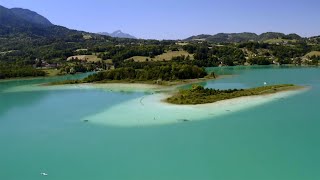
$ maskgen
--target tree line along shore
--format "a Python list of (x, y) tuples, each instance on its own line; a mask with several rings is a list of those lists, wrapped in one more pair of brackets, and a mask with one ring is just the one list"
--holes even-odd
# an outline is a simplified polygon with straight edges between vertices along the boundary
[(153, 64), (148, 64), (142, 67), (124, 67), (106, 71), (100, 72), (90, 75), (84, 79), (78, 80), (72, 80), (50, 83), (49, 85), (73, 84), (88, 83), (143, 83), (147, 84), (168, 85), (174, 85), (188, 81), (196, 80), (200, 79), (205, 80), (216, 78), (216, 76), (213, 72), (209, 73), (203, 68), (193, 65), (174, 63), (151, 63)]
[[(194, 65), (178, 64), (173, 63), (162, 65), (157, 63), (152, 65), (145, 66), (142, 68), (120, 68), (90, 75), (82, 80), (76, 80), (57, 82), (50, 83), (49, 85), (75, 84), (88, 83), (132, 83), (166, 85), (174, 85), (183, 84), (187, 82), (192, 82), (187, 80), (200, 80), (204, 81), (209, 79), (216, 78), (214, 73), (209, 73), (204, 69)], [(265, 86), (247, 89), (234, 89), (222, 90), (205, 88), (199, 85), (193, 85), (191, 89), (184, 90), (180, 90), (172, 95), (172, 96), (166, 99), (166, 102), (173, 104), (178, 104), (183, 105), (192, 104), (190, 105), (200, 104), (213, 103), (218, 101), (237, 98), (239, 97), (272, 94), (285, 91), (301, 89), (302, 87), (291, 84), (282, 84), (278, 85)], [(193, 81), (194, 84), (197, 81)], [(177, 82), (175, 83), (169, 83), (171, 82)]]
[[(135, 68), (141, 66), (154, 63), (173, 63), (193, 65), (200, 67), (233, 66), (242, 65), (266, 65), (275, 64), (279, 65), (286, 64), (318, 66), (320, 58), (320, 45), (318, 39), (305, 39), (276, 41), (276, 44), (272, 41), (253, 42), (219, 43), (207, 41), (167, 41), (124, 39), (109, 38), (104, 36), (93, 36), (89, 39), (81, 39), (81, 36), (71, 36), (67, 38), (68, 42), (61, 40), (57, 41), (53, 39), (49, 40), (46, 38), (39, 39), (2, 37), (0, 41), (11, 39), (10, 43), (6, 41), (0, 44), (0, 78), (25, 77), (72, 74), (93, 71), (106, 71), (112, 69), (131, 67)], [(54, 70), (55, 73), (48, 73), (48, 70)]]

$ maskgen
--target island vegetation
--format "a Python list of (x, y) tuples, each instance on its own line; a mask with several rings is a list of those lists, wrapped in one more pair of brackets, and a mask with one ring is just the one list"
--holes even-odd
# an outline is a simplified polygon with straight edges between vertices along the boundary
[(169, 65), (153, 66), (146, 66), (141, 69), (137, 69), (130, 67), (119, 68), (114, 70), (99, 73), (91, 75), (83, 80), (86, 82), (95, 82), (109, 80), (137, 80), (141, 81), (154, 80), (167, 81), (171, 80), (188, 79), (193, 79), (202, 78), (208, 75), (207, 74), (204, 68), (200, 68), (196, 66), (184, 64), (167, 64)]
[(303, 87), (292, 85), (294, 84), (284, 84), (282, 85), (276, 85), (259, 87), (247, 89), (233, 89), (223, 90), (204, 88), (203, 86), (197, 85), (193, 85), (191, 89), (185, 90), (181, 90), (177, 93), (173, 95), (173, 96), (166, 99), (167, 102), (174, 104), (187, 105), (191, 105), (213, 103), (219, 101), (230, 99), (247, 96), (251, 96), (271, 94), (283, 91), (293, 90), (302, 88)]
[[(215, 74), (213, 73), (208, 74), (205, 69), (194, 65), (183, 64), (173, 63), (166, 64), (161, 63), (155, 63), (149, 64), (145, 66), (140, 66), (141, 64), (131, 67), (122, 67), (115, 69), (96, 73), (89, 76), (81, 80), (75, 80), (49, 83), (52, 85), (69, 84), (88, 83), (132, 83), (136, 82), (141, 83), (164, 85), (175, 85), (181, 80), (207, 79), (212, 78), (216, 78)], [(170, 82), (176, 82), (174, 83), (168, 83)]]

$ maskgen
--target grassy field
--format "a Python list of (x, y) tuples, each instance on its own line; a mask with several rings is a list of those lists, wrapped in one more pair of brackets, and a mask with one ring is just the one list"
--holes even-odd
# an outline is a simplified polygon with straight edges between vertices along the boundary
[(273, 44), (279, 43), (290, 42), (294, 43), (298, 41), (294, 40), (291, 40), (283, 39), (271, 39), (263, 41), (266, 43)]
[(305, 55), (305, 57), (320, 56), (320, 51), (313, 51)]
[(112, 59), (108, 59), (104, 61), (108, 64), (112, 64), (111, 65), (113, 64), (113, 60)]
[(47, 70), (42, 70), (46, 72), (47, 76), (55, 76), (59, 75), (60, 71), (61, 70), (51, 69), (45, 69)]
[(175, 44), (182, 46), (188, 45), (190, 43), (186, 42), (178, 42)]
[(79, 55), (77, 56), (72, 56), (67, 58), (68, 61), (72, 59), (73, 57), (73, 59), (77, 59), (82, 61), (86, 61), (85, 60), (90, 62), (94, 62), (101, 61), (102, 59), (97, 57), (96, 55)]
[(160, 55), (159, 55), (154, 58), (152, 58), (144, 56), (135, 56), (128, 59), (132, 59), (136, 62), (144, 62), (148, 60), (149, 61), (169, 61), (174, 57), (181, 56), (183, 55), (187, 57), (189, 55), (191, 60), (194, 59), (193, 55), (188, 53), (189, 52), (184, 51), (180, 50), (182, 51), (169, 51)]
[(182, 56), (182, 55), (187, 56), (189, 55), (191, 60), (192, 58), (193, 60), (193, 55), (188, 53), (189, 52), (183, 51), (171, 51), (167, 52), (161, 55), (156, 56), (155, 59), (157, 61), (161, 61), (165, 60), (167, 61), (172, 59), (172, 57)]
[(75, 52), (84, 51), (88, 51), (88, 49), (79, 49), (75, 50)]
[(92, 39), (92, 36), (90, 35), (83, 35), (83, 37), (85, 40)]

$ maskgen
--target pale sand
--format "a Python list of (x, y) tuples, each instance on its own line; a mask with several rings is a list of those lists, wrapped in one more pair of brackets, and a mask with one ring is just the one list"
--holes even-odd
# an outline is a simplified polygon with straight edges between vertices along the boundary
[(169, 89), (169, 87), (157, 85), (149, 84), (130, 83), (129, 83), (103, 83), (99, 84), (83, 84), (86, 85), (91, 86), (95, 88), (102, 89), (117, 91), (160, 91), (164, 90)]
[(80, 84), (60, 85), (51, 86), (35, 85), (30, 85), (16, 86), (5, 90), (4, 92), (21, 92), (40, 91), (61, 90), (65, 90), (84, 89), (100, 89), (108, 91), (130, 91), (137, 92), (156, 91), (169, 90), (174, 88), (175, 87), (170, 87), (155, 85), (147, 84), (127, 83), (106, 83), (102, 84)]
[(163, 101), (169, 95), (162, 93), (144, 96), (144, 97), (136, 99), (116, 105), (97, 114), (83, 118), (83, 120), (87, 120), (92, 123), (110, 126), (125, 127), (147, 126), (162, 125), (176, 123), (185, 123), (202, 120), (209, 119), (243, 110), (274, 101), (281, 100), (305, 91), (308, 89), (299, 89), (301, 90), (286, 91), (273, 94), (258, 96), (249, 96), (226, 100), (221, 101), (209, 104), (193, 105), (176, 105), (167, 103)]

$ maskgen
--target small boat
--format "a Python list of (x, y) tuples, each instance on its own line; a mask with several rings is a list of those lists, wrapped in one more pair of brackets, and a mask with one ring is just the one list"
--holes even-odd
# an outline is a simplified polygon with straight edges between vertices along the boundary
[(46, 173), (39, 173), (43, 176), (48, 176), (48, 174)]
[(189, 122), (191, 120), (185, 119), (180, 119), (177, 121), (185, 122)]

